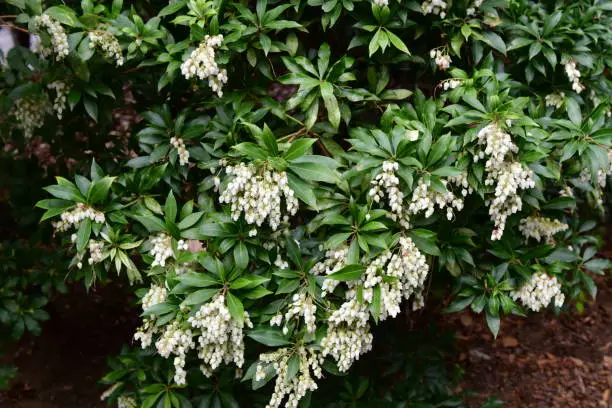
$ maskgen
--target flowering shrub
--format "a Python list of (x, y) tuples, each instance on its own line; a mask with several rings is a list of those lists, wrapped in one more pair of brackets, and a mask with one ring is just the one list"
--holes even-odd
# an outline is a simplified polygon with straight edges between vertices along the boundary
[[(271, 381), (264, 401), (252, 400), (249, 404), (271, 407), (306, 405), (329, 376), (347, 373), (372, 347), (379, 322), (425, 307), (431, 284), (450, 291), (449, 313), (468, 308), (484, 317), (495, 336), (503, 315), (580, 306), (597, 291), (592, 274), (605, 274), (611, 262), (597, 257), (597, 223), (605, 209), (608, 177), (612, 172), (612, 142), (609, 69), (612, 38), (609, 1), (585, 0), (553, 4), (524, 1), (359, 1), (223, 2), (211, 0), (142, 1), (128, 7), (120, 0), (108, 4), (87, 0), (44, 8), (39, 0), (8, 0), (7, 24), (38, 34), (32, 51), (17, 47), (8, 54), (2, 75), (2, 133), (24, 145), (36, 134), (55, 142), (72, 133), (103, 144), (88, 172), (45, 188), (52, 197), (38, 202), (73, 256), (70, 269), (89, 286), (118, 273), (141, 285), (142, 323), (133, 337), (149, 354), (146, 360), (136, 358), (105, 381), (114, 384), (104, 396), (120, 406), (235, 406), (232, 383), (247, 380), (256, 391)], [(142, 119), (134, 138), (110, 143), (109, 129), (120, 98), (137, 108)], [(155, 365), (151, 374), (133, 376), (138, 364)]]

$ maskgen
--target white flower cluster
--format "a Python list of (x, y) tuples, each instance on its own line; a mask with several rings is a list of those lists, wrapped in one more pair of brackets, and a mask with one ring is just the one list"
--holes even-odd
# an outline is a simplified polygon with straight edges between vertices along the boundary
[(162, 357), (167, 358), (173, 353), (175, 356), (173, 362), (175, 370), (174, 381), (177, 385), (182, 385), (186, 384), (186, 371), (184, 370), (186, 353), (191, 349), (195, 347), (192, 337), (193, 337), (191, 330), (187, 329), (181, 329), (176, 321), (166, 326), (164, 331), (155, 344), (156, 349)]
[(111, 60), (114, 60), (117, 66), (122, 66), (124, 63), (124, 59), (121, 47), (116, 37), (110, 32), (99, 30), (89, 31), (90, 48), (99, 48), (103, 52), (105, 57)]
[(440, 18), (446, 18), (446, 10), (448, 6), (447, 2), (440, 0), (425, 0), (421, 5), (421, 12), (425, 15), (432, 13), (440, 16)]
[(201, 80), (207, 79), (210, 87), (220, 97), (223, 95), (222, 88), (228, 79), (226, 70), (219, 68), (215, 59), (215, 49), (219, 47), (223, 41), (223, 35), (209, 36), (207, 35), (204, 40), (197, 49), (192, 52), (189, 58), (185, 60), (181, 66), (181, 71), (186, 80), (196, 76)]
[(238, 367), (242, 367), (244, 363), (244, 342), (243, 329), (245, 325), (251, 329), (253, 326), (246, 311), (244, 313), (244, 322), (233, 319), (225, 303), (224, 295), (218, 295), (212, 301), (202, 305), (195, 315), (189, 318), (188, 321), (194, 329), (200, 329), (198, 356), (204, 361), (200, 368), (206, 376), (210, 376), (215, 369), (223, 362), (227, 364), (233, 362)]
[(153, 284), (147, 292), (142, 299), (142, 310), (145, 311), (155, 305), (160, 304), (166, 301), (168, 296), (167, 289), (162, 285)]
[(372, 186), (368, 193), (377, 204), (386, 194), (388, 199), (387, 201), (392, 213), (391, 218), (405, 228), (410, 228), (410, 217), (403, 205), (404, 195), (400, 189), (399, 179), (395, 173), (399, 168), (399, 163), (391, 161), (385, 161), (383, 164), (383, 171), (377, 175), (375, 179), (371, 181)]
[(453, 176), (449, 177), (449, 181), (459, 187), (461, 187), (461, 193), (463, 197), (465, 197), (469, 194), (472, 194), (474, 190), (473, 189), (469, 184), (467, 177), (465, 173), (463, 173), (456, 176)]
[[(460, 212), (463, 208), (464, 204), (462, 199), (456, 197), (453, 193), (448, 190), (443, 194), (430, 188), (431, 184), (429, 180), (425, 181), (422, 177), (418, 182), (416, 188), (414, 189), (411, 201), (408, 207), (408, 214), (413, 215), (425, 211), (425, 217), (428, 218), (434, 213), (436, 204), (441, 210), (446, 208), (446, 215), (448, 220), (451, 220), (454, 214), (453, 211), (453, 207)], [(441, 180), (446, 187), (449, 183), (445, 180)]]
[(485, 165), (486, 174), (485, 185), (495, 185), (494, 199), (486, 201), (489, 208), (489, 213), (495, 225), (491, 236), (491, 240), (500, 240), (503, 234), (507, 217), (522, 209), (522, 200), (518, 193), (519, 189), (526, 189), (534, 187), (535, 183), (532, 178), (532, 171), (516, 161), (506, 161), (506, 155), (518, 152), (518, 147), (513, 143), (510, 135), (502, 130), (497, 123), (491, 123), (478, 132), (478, 143), (485, 146), (485, 150), (474, 157), (474, 162), (489, 155)]
[(373, 289), (377, 284), (381, 287), (381, 308), (380, 319), (384, 320), (390, 316), (395, 318), (400, 311), (401, 299), (407, 299), (412, 295), (422, 291), (429, 267), (426, 262), (426, 258), (421, 253), (409, 237), (400, 237), (399, 244), (399, 252), (386, 251), (371, 262), (366, 269), (361, 281), (364, 289), (363, 294), (364, 300), (368, 303), (372, 301)]
[[(285, 172), (276, 172), (263, 169), (259, 171), (255, 165), (241, 163), (236, 166), (226, 166), (226, 174), (234, 176), (219, 198), (220, 203), (226, 203), (231, 204), (232, 219), (238, 220), (243, 211), (247, 223), (261, 226), (267, 217), (272, 230), (278, 229), (281, 221), (281, 197), (284, 195), (287, 213), (294, 216), (298, 209), (298, 201), (293, 191), (288, 185), (288, 180)], [(289, 217), (286, 215), (283, 220), (288, 221)]]
[(36, 17), (34, 21), (34, 26), (37, 31), (44, 29), (46, 30), (50, 37), (53, 50), (46, 48), (40, 42), (36, 51), (45, 58), (54, 52), (56, 61), (59, 61), (66, 57), (69, 53), (69, 49), (68, 38), (64, 29), (58, 21), (46, 14), (41, 15)]
[(370, 327), (368, 323), (369, 314), (367, 306), (353, 298), (353, 299), (343, 303), (340, 308), (332, 313), (328, 320), (328, 328), (326, 337), (323, 338), (321, 342), (323, 356), (331, 355), (336, 361), (338, 365), (338, 369), (343, 372), (348, 370), (354, 361), (358, 360), (361, 355), (371, 350), (372, 346), (373, 336), (370, 332)]
[(452, 78), (451, 79), (445, 80), (442, 84), (444, 91), (446, 91), (450, 89), (454, 89), (461, 85), (462, 81), (460, 79)]
[(154, 261), (152, 262), (152, 266), (158, 266), (165, 267), (166, 263), (166, 260), (174, 255), (172, 245), (172, 237), (164, 233), (160, 233), (150, 239), (150, 240), (153, 245), (153, 247), (149, 253), (154, 257)]
[(117, 408), (137, 408), (137, 402), (133, 397), (129, 396), (119, 396), (117, 400)]
[(544, 238), (546, 242), (551, 242), (553, 236), (559, 232), (568, 230), (568, 225), (557, 220), (553, 220), (549, 218), (531, 216), (521, 220), (519, 227), (520, 231), (526, 239), (533, 238), (540, 242)]
[(59, 81), (55, 81), (55, 82), (48, 84), (47, 88), (55, 91), (56, 93), (55, 99), (53, 101), (53, 109), (60, 120), (62, 119), (63, 113), (66, 108), (67, 96), (69, 92), (69, 88), (65, 82)]
[(102, 241), (96, 241), (90, 239), (88, 243), (88, 248), (90, 255), (88, 260), (88, 264), (91, 265), (102, 262), (106, 257), (103, 252), (105, 243)]
[(180, 165), (185, 165), (188, 163), (189, 157), (189, 152), (186, 148), (183, 139), (179, 138), (173, 136), (172, 138), (171, 136), (170, 142), (173, 147), (177, 149), (179, 160)]
[(380, 7), (384, 7), (388, 6), (389, 1), (387, 0), (373, 0), (374, 4), (380, 6)]
[(556, 307), (560, 307), (564, 304), (565, 297), (561, 290), (562, 286), (558, 279), (543, 272), (539, 272), (531, 276), (530, 280), (517, 291), (511, 292), (511, 297), (515, 300), (520, 300), (524, 306), (535, 312), (547, 307), (553, 299)]
[(78, 228), (83, 220), (87, 218), (96, 223), (105, 223), (105, 218), (104, 213), (98, 211), (81, 203), (77, 203), (77, 206), (73, 209), (62, 213), (59, 221), (52, 224), (57, 231), (64, 232), (68, 230), (72, 227)]
[(50, 105), (48, 100), (44, 98), (38, 98), (27, 97), (16, 100), (10, 113), (15, 117), (15, 126), (23, 131), (25, 139), (30, 139), (33, 135), (34, 130), (43, 126), (45, 116), (50, 110)]
[(430, 52), (430, 58), (434, 59), (435, 63), (440, 70), (447, 70), (450, 66), (452, 60), (449, 54), (445, 54), (442, 49), (432, 49)]
[(553, 93), (545, 96), (545, 102), (546, 106), (549, 106), (558, 109), (562, 107), (564, 103), (565, 96), (565, 92), (561, 92), (557, 93)]
[(577, 67), (576, 61), (570, 59), (565, 65), (565, 71), (568, 78), (572, 83), (572, 88), (575, 92), (579, 93), (586, 88), (581, 84), (580, 85), (580, 80), (581, 74)]
[[(348, 254), (348, 246), (342, 246), (338, 248), (328, 250), (325, 254), (325, 259), (314, 265), (311, 269), (311, 273), (315, 275), (328, 275), (338, 271), (346, 265)], [(321, 297), (325, 297), (329, 293), (333, 292), (334, 290), (341, 281), (331, 279), (327, 279), (323, 281)]]
[(466, 14), (469, 16), (471, 16), (475, 14), (477, 9), (481, 6), (484, 0), (474, 0), (474, 1), (471, 7), (470, 7), (466, 10)]
[[(289, 306), (288, 311), (284, 314), (285, 323), (288, 324), (291, 319), (295, 317), (299, 320), (299, 316), (303, 317), (306, 326), (307, 332), (314, 333), (316, 329), (316, 312), (317, 308), (312, 298), (303, 293), (293, 295), (292, 302)], [(279, 313), (271, 319), (270, 324), (272, 326), (280, 326), (282, 323), (283, 315)], [(286, 335), (289, 328), (285, 325), (283, 331)]]
[[(292, 408), (297, 408), (300, 400), (305, 396), (307, 392), (316, 390), (318, 387), (313, 377), (318, 378), (322, 378), (322, 373), (321, 366), (323, 362), (323, 357), (316, 351), (302, 346), (297, 349), (282, 348), (274, 352), (260, 355), (256, 371), (255, 378), (258, 382), (262, 380), (266, 377), (266, 368), (271, 365), (277, 375), (274, 391), (266, 408), (278, 408), (286, 397), (285, 407)], [(289, 360), (296, 354), (299, 358), (299, 366), (298, 373), (291, 379), (287, 378)]]

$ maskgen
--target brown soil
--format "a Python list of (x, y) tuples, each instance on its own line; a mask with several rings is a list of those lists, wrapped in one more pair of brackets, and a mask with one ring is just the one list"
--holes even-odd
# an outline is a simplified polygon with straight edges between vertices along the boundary
[(26, 336), (13, 351), (9, 362), (17, 366), (19, 370), (17, 379), (13, 383), (9, 392), (0, 394), (0, 408), (101, 408), (107, 406), (98, 399), (103, 390), (96, 382), (107, 372), (107, 357), (119, 354), (122, 344), (129, 343), (137, 321), (134, 310), (128, 305), (131, 301), (130, 289), (114, 284), (103, 288), (98, 288), (87, 293), (81, 284), (73, 286), (68, 295), (58, 297), (48, 309), (51, 315), (50, 320), (43, 325), (41, 337)]

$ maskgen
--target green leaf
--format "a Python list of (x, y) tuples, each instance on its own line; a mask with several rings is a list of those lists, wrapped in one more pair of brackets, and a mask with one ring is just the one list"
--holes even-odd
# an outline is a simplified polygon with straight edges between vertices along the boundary
[(91, 223), (90, 219), (86, 218), (86, 219), (82, 221), (77, 233), (77, 237), (76, 241), (77, 251), (80, 252), (84, 250), (88, 244), (91, 233)]
[(291, 162), (288, 167), (298, 176), (303, 180), (308, 181), (320, 181), (330, 183), (336, 183), (340, 180), (338, 174), (334, 171), (325, 166), (313, 163), (303, 163)]
[(506, 55), (506, 46), (503, 40), (499, 35), (495, 33), (490, 31), (487, 31), (483, 33), (483, 35), (486, 43), (487, 43), (493, 48), (505, 55)]
[(87, 201), (89, 205), (94, 204), (98, 202), (104, 201), (107, 196), (111, 186), (115, 179), (116, 178), (107, 176), (97, 181), (91, 183), (87, 192)]
[(227, 293), (226, 301), (228, 309), (233, 319), (239, 322), (244, 322), (244, 307), (240, 299), (234, 295), (230, 292)]
[(96, 122), (98, 121), (98, 106), (96, 100), (95, 100), (88, 96), (85, 96), (83, 100), (85, 109), (88, 115)]
[(234, 248), (233, 254), (236, 266), (239, 270), (243, 270), (247, 268), (249, 260), (248, 250), (243, 242), (239, 242)]
[(211, 299), (213, 296), (219, 292), (219, 289), (201, 289), (188, 295), (185, 299), (183, 303), (186, 305), (196, 305), (204, 303)]
[(364, 265), (348, 265), (339, 270), (326, 276), (327, 279), (331, 279), (341, 281), (348, 281), (360, 279), (366, 268)]
[(197, 212), (188, 215), (183, 219), (177, 225), (180, 230), (184, 230), (190, 228), (200, 220), (204, 213), (202, 212)]
[(317, 139), (311, 138), (307, 138), (305, 139), (298, 139), (292, 143), (287, 151), (283, 156), (285, 160), (290, 161), (299, 157), (303, 156)]
[(494, 336), (496, 338), (499, 332), (500, 326), (500, 318), (499, 316), (495, 316), (491, 314), (487, 310), (486, 317), (487, 324), (491, 332)]
[(455, 313), (460, 311), (464, 309), (471, 304), (474, 299), (474, 296), (468, 296), (470, 297), (465, 297), (459, 298), (453, 301), (444, 311), (444, 313)]
[(215, 277), (209, 274), (192, 272), (187, 272), (179, 276), (180, 282), (188, 286), (193, 287), (207, 287), (215, 285), (219, 285), (220, 283)]
[(291, 381), (297, 374), (299, 370), (300, 364), (300, 358), (298, 354), (293, 354), (289, 360), (287, 364), (287, 370), (286, 374), (285, 381)]
[(407, 47), (403, 41), (396, 35), (390, 31), (386, 29), (386, 33), (390, 41), (393, 45), (394, 47), (403, 52), (409, 55), (411, 55)]
[(568, 116), (571, 122), (579, 126), (582, 122), (582, 116), (581, 112), (580, 107), (577, 101), (572, 98), (566, 98), (565, 103)]
[(176, 218), (177, 212), (177, 205), (176, 200), (173, 194), (172, 189), (168, 194), (164, 205), (164, 209), (165, 219), (168, 221), (174, 222)]
[(334, 94), (334, 90), (332, 84), (328, 82), (322, 82), (320, 85), (321, 95), (323, 98), (326, 109), (328, 113), (328, 119), (331, 125), (336, 129), (338, 129), (341, 119), (341, 115), (339, 107), (338, 102)]
[(271, 347), (286, 346), (284, 345), (292, 344), (286, 339), (285, 339), (280, 330), (269, 328), (261, 328), (259, 329), (255, 329), (248, 332), (247, 336), (258, 342)]

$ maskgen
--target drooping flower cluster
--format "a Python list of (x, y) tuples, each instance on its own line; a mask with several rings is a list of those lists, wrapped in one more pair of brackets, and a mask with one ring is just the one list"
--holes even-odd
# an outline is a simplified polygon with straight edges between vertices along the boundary
[(461, 85), (462, 81), (458, 79), (454, 78), (453, 78), (443, 81), (442, 86), (445, 92), (446, 91), (450, 89), (454, 89)]
[(575, 60), (570, 60), (565, 63), (565, 71), (568, 78), (572, 84), (572, 89), (578, 93), (582, 92), (585, 88), (580, 82), (581, 72), (577, 69), (577, 65)]
[(554, 276), (549, 275), (543, 272), (539, 272), (531, 276), (530, 280), (526, 283), (518, 290), (511, 293), (511, 297), (515, 300), (520, 300), (523, 305), (535, 312), (547, 307), (554, 298), (555, 307), (560, 307), (564, 304), (565, 296), (561, 290), (562, 286), (558, 279)]
[(103, 252), (105, 243), (102, 241), (98, 241), (89, 239), (88, 248), (90, 255), (88, 260), (88, 264), (92, 265), (96, 263), (102, 262), (106, 257)]
[[(226, 166), (226, 173), (234, 177), (219, 197), (219, 202), (231, 204), (232, 219), (238, 220), (243, 212), (247, 223), (261, 226), (266, 219), (273, 230), (277, 230), (281, 222), (281, 197), (285, 197), (286, 210), (289, 215), (294, 215), (298, 209), (298, 201), (289, 185), (286, 173), (257, 168), (255, 165), (241, 163), (236, 166)], [(283, 218), (288, 222), (288, 214)]]
[(229, 364), (233, 362), (238, 367), (242, 367), (244, 363), (244, 342), (243, 329), (245, 325), (251, 329), (253, 326), (246, 311), (244, 313), (244, 321), (240, 321), (233, 318), (225, 304), (225, 296), (217, 295), (213, 300), (201, 306), (194, 316), (190, 317), (188, 321), (194, 329), (200, 329), (198, 340), (198, 356), (203, 362), (200, 368), (206, 376), (210, 376), (215, 369), (222, 363)]
[[(453, 208), (461, 212), (464, 204), (462, 199), (458, 198), (451, 192), (447, 190), (444, 194), (430, 188), (431, 181), (420, 178), (413, 192), (412, 197), (407, 209), (409, 214), (412, 215), (425, 211), (425, 217), (428, 218), (434, 213), (436, 204), (441, 209), (446, 208), (446, 215), (448, 220), (451, 220), (454, 214)], [(442, 184), (446, 187), (449, 183), (445, 180), (441, 180)]]
[(440, 70), (447, 70), (450, 66), (452, 60), (449, 54), (445, 54), (442, 49), (432, 49), (430, 52), (430, 58), (434, 59), (435, 63)]
[(15, 126), (22, 130), (26, 139), (30, 139), (33, 135), (34, 130), (43, 126), (45, 116), (50, 110), (50, 102), (45, 98), (24, 97), (16, 100), (10, 113), (15, 117)]
[[(143, 349), (151, 345), (153, 335), (159, 330), (155, 325), (155, 317), (148, 317), (143, 319), (143, 323), (136, 331), (134, 335), (134, 339), (140, 342)], [(142, 310), (144, 311), (158, 304), (165, 302), (168, 296), (167, 289), (161, 285), (153, 284), (148, 291), (143, 297), (141, 302), (142, 304)]]
[(449, 182), (459, 187), (461, 187), (461, 195), (465, 198), (468, 194), (472, 194), (474, 190), (473, 189), (470, 185), (468, 181), (468, 179), (465, 173), (463, 173), (456, 176), (453, 176), (449, 177)]
[(440, 18), (445, 18), (446, 14), (446, 10), (448, 6), (447, 2), (440, 0), (425, 0), (421, 5), (421, 10), (424, 15), (431, 14), (429, 13), (435, 14), (440, 16)]
[(226, 70), (219, 68), (215, 59), (215, 49), (219, 47), (223, 41), (223, 35), (209, 36), (207, 35), (204, 40), (197, 49), (193, 51), (188, 59), (184, 61), (181, 67), (181, 71), (186, 80), (196, 76), (201, 80), (207, 79), (210, 87), (220, 97), (223, 95), (222, 88), (228, 79)]
[[(311, 269), (311, 273), (315, 275), (328, 275), (338, 271), (346, 265), (348, 254), (348, 246), (342, 246), (338, 248), (328, 250), (325, 254), (325, 258), (316, 264)], [(323, 283), (321, 296), (324, 297), (329, 293), (333, 292), (334, 290), (340, 282), (332, 279), (326, 279)]]
[(534, 238), (539, 242), (544, 238), (545, 242), (551, 242), (553, 236), (559, 232), (564, 231), (568, 229), (568, 225), (559, 221), (544, 217), (531, 216), (521, 220), (519, 227), (519, 229), (525, 238)]
[(133, 397), (129, 396), (123, 396), (123, 395), (118, 397), (117, 402), (117, 408), (137, 408), (138, 405), (136, 400)]
[(404, 195), (400, 189), (400, 184), (396, 172), (399, 168), (399, 163), (391, 161), (385, 161), (383, 164), (383, 171), (376, 176), (371, 182), (372, 186), (368, 193), (377, 204), (386, 195), (388, 204), (392, 213), (391, 218), (405, 228), (410, 228), (410, 217), (403, 204)]
[(395, 317), (401, 311), (400, 306), (403, 299), (407, 299), (414, 294), (421, 292), (429, 269), (425, 257), (416, 247), (411, 239), (407, 237), (401, 237), (399, 241), (399, 252), (386, 251), (371, 262), (366, 269), (361, 281), (364, 289), (363, 294), (364, 300), (368, 303), (372, 302), (373, 288), (378, 285), (381, 290), (381, 305), (380, 319), (384, 320), (388, 317)]
[(161, 356), (168, 359), (173, 353), (175, 356), (173, 362), (175, 370), (174, 378), (174, 382), (179, 385), (186, 384), (185, 357), (188, 351), (195, 347), (192, 337), (192, 333), (190, 329), (184, 329), (180, 328), (179, 323), (175, 321), (165, 327), (165, 330), (155, 344), (156, 349)]
[(172, 237), (164, 233), (161, 233), (151, 238), (151, 242), (153, 246), (150, 253), (154, 258), (151, 266), (159, 266), (164, 267), (166, 264), (166, 260), (174, 255), (172, 244)]
[(370, 326), (368, 322), (369, 314), (367, 306), (356, 299), (352, 299), (343, 303), (340, 308), (332, 313), (328, 320), (328, 328), (326, 337), (323, 338), (321, 342), (323, 356), (331, 355), (336, 360), (339, 370), (343, 372), (348, 370), (354, 361), (358, 360), (360, 356), (371, 350), (372, 346), (373, 336), (370, 332)]
[(65, 82), (59, 81), (54, 82), (49, 84), (48, 83), (47, 88), (55, 91), (56, 95), (53, 101), (53, 109), (60, 120), (62, 119), (64, 110), (66, 109), (67, 96), (69, 92), (69, 88)]
[(100, 30), (89, 31), (90, 48), (97, 48), (103, 52), (105, 57), (111, 60), (114, 60), (117, 66), (122, 66), (124, 63), (124, 59), (121, 47), (118, 40), (111, 32)]
[[(293, 295), (292, 302), (289, 306), (287, 312), (283, 315), (279, 313), (270, 320), (270, 325), (280, 326), (284, 316), (285, 324), (288, 324), (291, 319), (295, 317), (298, 319), (302, 315), (308, 333), (314, 333), (316, 329), (316, 312), (317, 308), (312, 298), (303, 292), (298, 294), (297, 293)], [(285, 334), (289, 331), (286, 325), (282, 330)]]
[(148, 291), (142, 298), (142, 310), (145, 311), (155, 305), (165, 302), (168, 296), (167, 289), (162, 285), (153, 284)]
[[(278, 408), (286, 397), (285, 407), (297, 408), (299, 401), (305, 396), (307, 392), (316, 390), (318, 386), (313, 378), (322, 378), (322, 373), (321, 366), (323, 362), (323, 358), (319, 352), (315, 350), (302, 346), (296, 349), (282, 348), (271, 353), (261, 354), (259, 357), (259, 362), (257, 366), (255, 378), (258, 382), (266, 377), (266, 369), (271, 365), (277, 375), (274, 391), (266, 408)], [(289, 360), (296, 355), (299, 359), (299, 368), (297, 374), (292, 378), (288, 378)]]
[(68, 230), (72, 227), (78, 228), (83, 220), (89, 219), (93, 222), (100, 223), (105, 223), (105, 218), (104, 213), (98, 211), (82, 203), (77, 203), (76, 207), (73, 209), (62, 213), (59, 221), (52, 224), (57, 231), (64, 232)]
[(188, 163), (189, 157), (189, 152), (186, 148), (183, 139), (172, 136), (170, 140), (170, 144), (175, 148), (177, 149), (179, 160), (180, 165), (185, 165)]
[(562, 107), (564, 103), (565, 98), (565, 94), (564, 92), (561, 92), (557, 93), (553, 93), (545, 96), (545, 102), (546, 106), (549, 106), (558, 109)]
[(373, 0), (374, 4), (379, 5), (377, 6), (383, 7), (388, 6), (388, 4), (389, 0)]
[(46, 57), (54, 53), (56, 61), (59, 61), (66, 57), (69, 53), (69, 49), (68, 38), (64, 29), (59, 22), (52, 17), (46, 14), (35, 17), (34, 24), (35, 29), (38, 33), (42, 28), (47, 32), (51, 40), (52, 49), (46, 48), (40, 41), (36, 51), (42, 56)]
[(485, 202), (489, 207), (489, 213), (495, 225), (491, 236), (491, 240), (500, 240), (503, 234), (507, 217), (522, 209), (522, 200), (518, 192), (535, 186), (532, 176), (532, 171), (516, 161), (505, 161), (509, 153), (518, 153), (518, 147), (513, 143), (510, 135), (502, 130), (497, 123), (491, 123), (478, 132), (478, 145), (484, 145), (485, 149), (474, 157), (475, 161), (488, 156), (485, 166), (487, 174), (484, 185), (495, 185), (494, 197)]
[(481, 6), (484, 0), (474, 0), (471, 7), (467, 8), (466, 13), (469, 16), (471, 16), (475, 14), (477, 9)]

